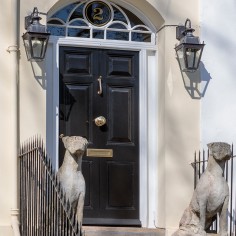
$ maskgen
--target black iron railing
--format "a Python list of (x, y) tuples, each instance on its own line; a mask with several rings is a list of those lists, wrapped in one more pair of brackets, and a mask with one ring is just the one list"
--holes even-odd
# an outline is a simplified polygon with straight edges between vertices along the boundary
[(76, 219), (76, 215), (74, 211), (70, 206), (69, 202), (66, 201), (66, 197), (61, 188), (55, 173), (53, 170), (50, 159), (46, 155), (42, 140), (36, 137), (23, 144), (20, 150), (20, 212), (21, 233), (25, 236), (81, 236), (82, 234), (81, 228)]
[[(224, 172), (224, 176), (229, 186), (229, 196), (228, 217), (228, 232), (230, 236), (232, 235), (236, 235), (236, 193), (234, 183), (234, 178), (236, 178), (236, 174), (234, 177), (234, 173), (236, 162), (234, 162), (233, 145), (232, 146), (232, 158), (228, 161), (226, 163)], [(195, 162), (191, 163), (194, 169), (194, 190), (202, 174), (205, 170), (206, 169), (209, 156), (209, 151), (205, 152), (204, 150), (201, 152), (195, 153), (194, 157), (194, 161)], [(218, 232), (218, 228), (219, 222), (218, 216), (216, 216), (215, 219), (212, 224), (208, 231), (209, 232), (216, 233)]]

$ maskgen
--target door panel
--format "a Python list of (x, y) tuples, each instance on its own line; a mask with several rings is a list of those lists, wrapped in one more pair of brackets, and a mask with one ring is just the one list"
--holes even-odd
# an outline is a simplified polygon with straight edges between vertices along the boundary
[(67, 54), (65, 60), (66, 62), (65, 69), (68, 74), (80, 74), (89, 75), (91, 72), (91, 66), (90, 68), (91, 62), (91, 54), (89, 53), (85, 54), (87, 53), (79, 54), (81, 53), (76, 53), (71, 54)]
[(66, 111), (67, 115), (67, 120), (70, 115), (70, 122), (66, 122), (66, 130), (72, 132), (76, 133), (80, 133), (82, 137), (83, 136), (89, 137), (91, 132), (89, 132), (89, 126), (85, 124), (87, 124), (87, 122), (91, 117), (92, 104), (89, 104), (91, 100), (92, 90), (93, 90), (91, 84), (89, 85), (67, 85), (66, 87), (68, 90), (68, 94), (70, 94), (73, 99), (72, 101), (68, 101), (69, 106), (68, 106)]
[(109, 63), (109, 70), (108, 75), (111, 76), (119, 76), (119, 77), (123, 76), (128, 77), (132, 76), (133, 73), (132, 72), (133, 67), (132, 66), (132, 58), (128, 57), (116, 56), (112, 55), (108, 57)]
[[(67, 135), (79, 135), (87, 138), (89, 142), (88, 148), (97, 149), (113, 149), (113, 158), (97, 157), (83, 157), (83, 173), (86, 183), (86, 195), (84, 211), (84, 224), (105, 225), (140, 225), (139, 216), (139, 67), (139, 53), (131, 51), (108, 50), (70, 47), (60, 47), (60, 63), (59, 67), (60, 75), (60, 133)], [(96, 126), (94, 119), (99, 116), (104, 116), (106, 119), (106, 124), (100, 127)], [(64, 149), (60, 143), (60, 163), (62, 162), (64, 154)], [(102, 94), (98, 94), (99, 86), (98, 78), (101, 78)]]
[(108, 161), (107, 165), (107, 170), (109, 182), (107, 190), (108, 202), (107, 208), (115, 209), (120, 208), (118, 209), (127, 208), (133, 208), (135, 204), (134, 203), (134, 196), (132, 195), (134, 187), (133, 178), (129, 178), (134, 174), (134, 167), (132, 163), (109, 162)]
[[(132, 125), (132, 119), (133, 115), (132, 106), (133, 93), (132, 88), (114, 88), (110, 87), (108, 90), (109, 94), (108, 95), (108, 111), (110, 115), (109, 119), (110, 123), (110, 128), (108, 134), (108, 141), (111, 145), (112, 142), (121, 143), (131, 143), (132, 141), (133, 134)], [(121, 108), (122, 106), (122, 114), (121, 111), (120, 106)]]

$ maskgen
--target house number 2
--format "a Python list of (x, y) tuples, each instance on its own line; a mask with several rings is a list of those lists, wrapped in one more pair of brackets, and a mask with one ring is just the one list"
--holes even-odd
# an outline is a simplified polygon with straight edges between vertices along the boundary
[(84, 18), (91, 24), (96, 26), (101, 27), (105, 25), (111, 21), (112, 15), (112, 9), (109, 3), (104, 2), (106, 1), (99, 0), (101, 1), (90, 1), (85, 5), (84, 12)]
[(95, 20), (99, 20), (99, 21), (103, 20), (103, 18), (102, 13), (103, 15), (103, 10), (100, 8), (96, 8), (93, 10), (95, 14), (94, 13), (93, 19)]

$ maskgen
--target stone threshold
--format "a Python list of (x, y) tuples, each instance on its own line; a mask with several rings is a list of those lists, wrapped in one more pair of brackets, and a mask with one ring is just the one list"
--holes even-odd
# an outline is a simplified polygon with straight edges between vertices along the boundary
[(91, 226), (83, 226), (83, 232), (86, 234), (83, 236), (165, 236), (165, 229), (150, 229), (146, 228), (126, 227), (109, 227)]

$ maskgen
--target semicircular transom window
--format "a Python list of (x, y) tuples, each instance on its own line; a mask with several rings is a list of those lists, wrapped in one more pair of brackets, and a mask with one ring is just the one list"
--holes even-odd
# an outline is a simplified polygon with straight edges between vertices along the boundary
[(93, 0), (91, 1), (78, 1), (65, 6), (51, 15), (48, 19), (47, 24), (48, 30), (53, 36), (68, 37), (74, 37), (107, 40), (116, 40), (132, 42), (140, 42), (144, 43), (155, 44), (155, 33), (136, 15), (130, 11), (114, 3), (103, 0)]

